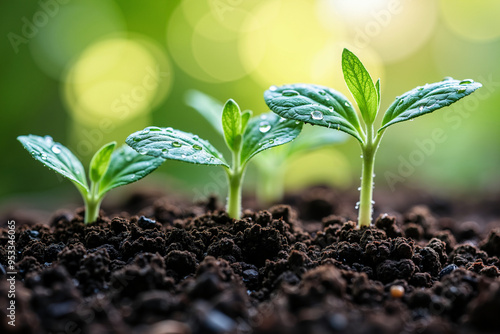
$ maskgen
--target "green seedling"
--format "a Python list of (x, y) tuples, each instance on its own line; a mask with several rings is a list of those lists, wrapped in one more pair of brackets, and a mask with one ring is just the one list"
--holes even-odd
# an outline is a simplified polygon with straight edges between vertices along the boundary
[[(289, 144), (274, 148), (263, 152), (251, 161), (256, 168), (258, 181), (256, 184), (257, 197), (260, 203), (265, 204), (276, 202), (283, 199), (284, 193), (284, 180), (286, 167), (290, 161), (314, 149), (340, 143), (346, 140), (347, 136), (343, 133), (331, 131), (327, 129), (313, 129), (309, 126), (302, 129), (300, 136)], [(217, 132), (220, 136), (224, 137), (224, 132), (220, 120), (222, 116), (223, 104), (215, 98), (196, 90), (189, 90), (186, 95), (186, 103), (198, 112)]]
[(376, 131), (374, 125), (380, 106), (380, 79), (374, 84), (367, 70), (358, 58), (350, 50), (344, 49), (342, 56), (342, 68), (346, 84), (358, 106), (361, 116), (361, 121), (349, 100), (339, 92), (327, 87), (309, 84), (300, 84), (286, 85), (279, 87), (274, 86), (265, 92), (264, 97), (267, 104), (271, 110), (280, 116), (289, 119), (342, 131), (356, 138), (361, 146), (362, 158), (362, 172), (360, 192), (358, 222), (359, 226), (367, 226), (371, 225), (373, 206), (372, 198), (375, 156), (383, 135), (388, 127), (394, 124), (416, 118), (447, 106), (472, 93), (483, 85), (472, 80), (455, 80), (451, 78), (446, 78), (442, 81), (418, 87), (396, 98), (386, 111), (379, 127)]
[(239, 219), (241, 212), (241, 200), (242, 182), (248, 162), (257, 154), (267, 149), (290, 142), (298, 136), (302, 128), (302, 123), (297, 121), (284, 119), (271, 112), (251, 118), (251, 111), (242, 112), (236, 102), (230, 99), (224, 105), (221, 118), (221, 123), (226, 144), (231, 152), (232, 162), (228, 164), (221, 153), (206, 140), (201, 139), (196, 135), (170, 128), (149, 127), (132, 134), (126, 139), (126, 143), (141, 154), (204, 165), (218, 165), (223, 167), (227, 174), (229, 189), (228, 194), (227, 211), (230, 217)]
[(82, 195), (85, 205), (85, 212), (84, 223), (90, 223), (97, 220), (101, 203), (105, 194), (114, 188), (137, 181), (149, 174), (162, 164), (165, 159), (141, 155), (126, 145), (115, 150), (116, 142), (107, 143), (97, 151), (91, 160), (89, 170), (90, 187), (89, 187), (83, 166), (79, 159), (67, 148), (61, 144), (53, 141), (52, 137), (48, 136), (43, 137), (34, 135), (28, 135), (17, 138), (32, 157), (51, 169), (70, 180), (76, 187)]

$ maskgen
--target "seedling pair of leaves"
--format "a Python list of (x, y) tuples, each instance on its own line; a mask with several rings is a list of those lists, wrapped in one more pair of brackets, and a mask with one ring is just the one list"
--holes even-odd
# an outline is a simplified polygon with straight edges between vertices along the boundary
[(98, 216), (101, 203), (104, 197), (111, 189), (137, 181), (150, 173), (163, 163), (164, 159), (155, 157), (141, 155), (126, 145), (115, 150), (116, 142), (107, 143), (97, 151), (91, 160), (89, 168), (90, 187), (86, 177), (84, 167), (78, 158), (67, 148), (61, 144), (56, 142), (49, 136), (44, 137), (33, 135), (28, 135), (17, 138), (32, 157), (51, 169), (70, 180), (76, 187), (82, 195), (85, 205), (85, 214), (84, 223), (94, 222)]
[[(346, 140), (347, 136), (343, 133), (322, 128), (313, 129), (312, 125), (303, 128), (298, 138), (287, 144), (263, 152), (251, 160), (257, 171), (257, 182), (256, 187), (258, 201), (263, 204), (268, 204), (282, 200), (284, 193), (284, 180), (286, 168), (288, 163), (295, 158), (309, 152), (314, 149), (339, 143)], [(223, 108), (223, 103), (212, 97), (206, 94), (196, 90), (189, 90), (186, 95), (186, 103), (194, 109), (205, 118), (221, 137), (224, 137), (224, 132), (221, 121)], [(264, 115), (264, 118), (273, 117), (274, 113), (270, 112)]]
[(220, 128), (232, 156), (231, 163), (227, 162), (221, 153), (209, 142), (193, 134), (170, 128), (148, 127), (132, 134), (126, 139), (126, 143), (141, 154), (204, 165), (215, 165), (222, 166), (227, 174), (229, 190), (228, 194), (227, 211), (230, 217), (239, 219), (241, 214), (241, 200), (242, 182), (247, 165), (254, 156), (267, 149), (288, 143), (293, 140), (300, 134), (303, 124), (294, 120), (286, 120), (271, 112), (263, 115), (251, 118), (251, 111), (242, 112), (236, 102), (231, 99), (225, 103), (218, 123), (214, 121), (215, 117), (210, 118), (216, 128)]
[(362, 155), (362, 171), (358, 221), (359, 226), (370, 226), (372, 217), (373, 206), (372, 198), (375, 156), (383, 135), (388, 127), (394, 124), (416, 118), (447, 106), (472, 93), (483, 85), (470, 79), (462, 80), (455, 80), (451, 78), (447, 78), (442, 81), (415, 88), (398, 97), (389, 107), (384, 114), (380, 126), (375, 130), (375, 121), (377, 117), (381, 102), (380, 79), (375, 83), (362, 63), (351, 51), (344, 49), (342, 56), (342, 68), (345, 82), (357, 104), (361, 118), (360, 119), (351, 102), (341, 93), (333, 89), (323, 86), (308, 84), (294, 84), (277, 87), (273, 86), (265, 92), (264, 97), (269, 108), (278, 115), (284, 118), (338, 130), (346, 133), (356, 138), (361, 147)]

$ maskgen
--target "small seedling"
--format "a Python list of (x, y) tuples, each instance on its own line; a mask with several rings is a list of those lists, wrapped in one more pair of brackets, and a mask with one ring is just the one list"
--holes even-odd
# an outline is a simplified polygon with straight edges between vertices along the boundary
[(248, 162), (257, 154), (267, 149), (290, 142), (298, 136), (302, 128), (302, 123), (297, 121), (284, 119), (271, 112), (251, 118), (251, 111), (242, 112), (236, 103), (231, 99), (224, 105), (221, 118), (221, 123), (226, 144), (231, 151), (232, 163), (228, 164), (221, 153), (206, 140), (201, 139), (196, 135), (170, 128), (149, 127), (132, 134), (126, 139), (126, 143), (141, 154), (205, 165), (218, 165), (223, 167), (227, 174), (229, 189), (228, 194), (227, 211), (230, 217), (239, 219), (241, 212), (241, 193), (242, 182)]
[(52, 137), (48, 136), (43, 137), (34, 135), (17, 137), (27, 151), (30, 152), (33, 158), (41, 162), (46, 166), (67, 178), (73, 183), (82, 195), (85, 205), (85, 214), (84, 223), (90, 223), (96, 221), (102, 200), (106, 193), (114, 188), (137, 181), (149, 174), (162, 164), (165, 159), (140, 155), (125, 144), (115, 151), (116, 142), (109, 143), (100, 148), (93, 157), (90, 163), (89, 171), (90, 187), (89, 187), (83, 166), (79, 159), (67, 148), (61, 144), (53, 141)]
[(321, 126), (345, 132), (357, 139), (361, 147), (362, 157), (362, 175), (361, 180), (358, 222), (360, 226), (370, 226), (372, 217), (373, 205), (372, 199), (374, 162), (376, 153), (383, 135), (388, 127), (399, 122), (407, 121), (449, 105), (470, 94), (483, 85), (472, 80), (455, 80), (451, 78), (447, 78), (442, 81), (415, 88), (398, 97), (385, 112), (380, 127), (375, 131), (374, 125), (380, 106), (380, 79), (374, 84), (368, 72), (359, 59), (350, 50), (344, 49), (342, 56), (342, 68), (345, 81), (358, 106), (363, 126), (353, 106), (344, 95), (328, 87), (309, 84), (300, 84), (286, 85), (279, 87), (274, 86), (265, 92), (264, 97), (267, 104), (273, 112), (284, 118)]
[[(252, 162), (257, 171), (257, 178), (258, 182), (256, 184), (257, 198), (261, 204), (269, 204), (283, 199), (284, 193), (284, 180), (286, 167), (290, 161), (314, 149), (336, 144), (340, 143), (346, 140), (347, 136), (341, 132), (330, 131), (327, 129), (312, 129), (312, 125), (303, 129), (299, 137), (287, 145), (285, 145), (265, 151), (258, 155)], [(196, 90), (189, 90), (186, 95), (186, 103), (194, 109), (209, 122), (220, 136), (224, 137), (224, 133), (220, 120), (222, 116), (223, 104), (216, 99), (206, 94)]]

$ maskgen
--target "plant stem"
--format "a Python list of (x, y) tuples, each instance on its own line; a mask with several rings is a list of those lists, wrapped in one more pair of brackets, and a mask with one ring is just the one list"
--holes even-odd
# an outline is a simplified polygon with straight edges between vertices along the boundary
[(242, 183), (244, 171), (244, 167), (240, 167), (240, 154), (241, 148), (235, 151), (232, 151), (232, 166), (230, 170), (226, 170), (228, 178), (229, 188), (227, 208), (228, 215), (232, 218), (236, 219), (240, 219), (241, 215), (242, 187)]
[(94, 222), (97, 220), (99, 213), (100, 205), (103, 198), (99, 198), (98, 191), (98, 185), (92, 181), (90, 193), (85, 197), (85, 212), (84, 223), (87, 224)]
[(372, 220), (373, 204), (372, 200), (373, 196), (373, 189), (374, 185), (373, 181), (374, 173), (374, 164), (375, 156), (378, 146), (378, 139), (374, 143), (373, 132), (373, 125), (367, 125), (366, 145), (362, 145), (362, 171), (360, 195), (358, 219), (358, 223), (360, 227), (370, 226)]

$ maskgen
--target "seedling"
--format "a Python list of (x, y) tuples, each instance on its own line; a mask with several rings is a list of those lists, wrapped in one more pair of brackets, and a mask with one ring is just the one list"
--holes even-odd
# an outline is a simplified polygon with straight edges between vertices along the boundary
[(321, 126), (345, 132), (357, 139), (361, 147), (362, 157), (362, 172), (360, 192), (358, 223), (361, 227), (371, 225), (373, 206), (372, 198), (375, 156), (383, 135), (387, 128), (394, 124), (413, 119), (449, 105), (470, 94), (483, 85), (469, 79), (460, 81), (450, 78), (446, 78), (442, 81), (419, 87), (405, 93), (397, 98), (386, 111), (379, 128), (375, 131), (374, 123), (380, 107), (380, 79), (374, 84), (368, 72), (359, 59), (350, 50), (344, 49), (342, 56), (342, 68), (345, 81), (358, 106), (361, 116), (361, 122), (352, 104), (344, 95), (328, 87), (309, 84), (296, 84), (277, 87), (273, 86), (265, 92), (264, 97), (267, 104), (273, 112), (284, 118)]
[(85, 205), (85, 212), (84, 223), (90, 223), (96, 221), (99, 213), (100, 205), (105, 194), (114, 188), (137, 181), (149, 174), (162, 164), (165, 159), (140, 155), (125, 144), (116, 150), (116, 142), (107, 143), (97, 151), (91, 160), (89, 170), (90, 187), (89, 187), (83, 166), (79, 159), (67, 148), (61, 144), (53, 141), (52, 137), (48, 136), (43, 137), (34, 135), (28, 135), (17, 138), (32, 157), (51, 169), (70, 180), (76, 187), (82, 195)]
[[(331, 131), (327, 129), (314, 129), (317, 131), (311, 131), (313, 127), (309, 126), (303, 129), (299, 137), (287, 145), (285, 145), (263, 152), (251, 161), (257, 170), (257, 176), (258, 182), (256, 183), (257, 197), (260, 203), (267, 204), (281, 200), (284, 194), (284, 180), (286, 167), (291, 160), (316, 148), (337, 144), (346, 140), (347, 136), (343, 133)], [(196, 90), (189, 90), (186, 95), (186, 103), (194, 109), (207, 120), (210, 125), (215, 129), (220, 136), (224, 137), (224, 133), (220, 120), (222, 116), (223, 104), (215, 98)]]
[(197, 135), (170, 128), (148, 127), (132, 134), (126, 139), (126, 143), (141, 154), (204, 165), (218, 165), (223, 167), (227, 174), (229, 189), (228, 194), (227, 211), (230, 217), (239, 219), (241, 212), (241, 193), (242, 182), (248, 162), (257, 154), (267, 149), (290, 142), (298, 136), (302, 128), (303, 123), (293, 120), (287, 120), (278, 116), (272, 112), (251, 118), (251, 111), (242, 112), (236, 103), (230, 98), (223, 107), (221, 121), (225, 141), (232, 155), (232, 163), (228, 164), (221, 153), (206, 140), (201, 139)]

